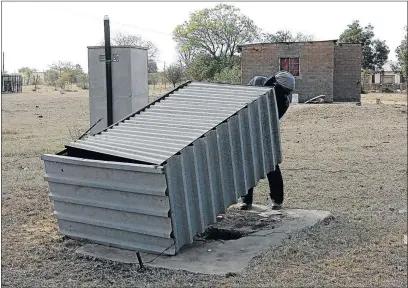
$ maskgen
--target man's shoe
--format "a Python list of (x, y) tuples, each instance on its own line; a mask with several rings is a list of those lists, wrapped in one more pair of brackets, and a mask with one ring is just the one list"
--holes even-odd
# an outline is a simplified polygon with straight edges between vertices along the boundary
[(242, 203), (240, 207), (240, 210), (248, 210), (252, 209), (252, 204)]
[(274, 202), (272, 202), (272, 210), (281, 210), (282, 206), (282, 204), (278, 204)]

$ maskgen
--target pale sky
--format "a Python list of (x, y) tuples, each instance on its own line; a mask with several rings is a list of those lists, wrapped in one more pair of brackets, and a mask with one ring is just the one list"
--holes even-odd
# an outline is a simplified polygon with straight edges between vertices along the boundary
[[(141, 35), (145, 39), (154, 42), (160, 51), (159, 60), (159, 70), (163, 69), (163, 62), (170, 63), (176, 60), (175, 44), (171, 35), (174, 28), (188, 19), (189, 13), (204, 8), (216, 6), (217, 2), (77, 2), (28, 2), (24, 3), (12, 2), (2, 2), (2, 47), (5, 54), (5, 70), (9, 72), (17, 72), (18, 68), (25, 66), (41, 71), (57, 60), (79, 63), (87, 72), (87, 46), (98, 45), (103, 38), (103, 16), (109, 15), (111, 22), (111, 37), (117, 32)], [(273, 32), (283, 29), (311, 34), (318, 40), (336, 40), (349, 23), (358, 19), (364, 27), (370, 22), (374, 27), (375, 37), (386, 41), (390, 49), (389, 60), (396, 60), (394, 51), (404, 36), (403, 26), (407, 25), (407, 2), (324, 2), (296, 2), (227, 2), (241, 9), (242, 13), (254, 20), (255, 24), (264, 31)]]

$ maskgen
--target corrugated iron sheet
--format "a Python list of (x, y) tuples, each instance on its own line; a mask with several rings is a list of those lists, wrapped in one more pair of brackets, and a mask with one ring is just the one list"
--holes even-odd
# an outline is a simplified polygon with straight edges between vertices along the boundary
[[(223, 213), (270, 171), (281, 161), (279, 122), (273, 89), (243, 86), (215, 84), (192, 83), (158, 101), (99, 134), (71, 143), (67, 147), (96, 152), (151, 163), (147, 165), (108, 162), (62, 156), (46, 156), (45, 160), (48, 180), (51, 188), (51, 197), (57, 204), (55, 208), (62, 233), (128, 249), (158, 253), (170, 247), (165, 254), (176, 254), (183, 245), (193, 242), (193, 237), (215, 222), (218, 214)], [(131, 173), (126, 169), (133, 169)]]
[(154, 167), (137, 164), (110, 162), (53, 155), (43, 155), (46, 173), (45, 178), (48, 182), (50, 187), (50, 197), (54, 204), (54, 213), (58, 220), (60, 232), (70, 237), (87, 239), (97, 243), (115, 246), (121, 248), (154, 253), (160, 253), (167, 248), (166, 254), (175, 254), (174, 237), (172, 237), (172, 225), (169, 213), (170, 207), (169, 198), (166, 194), (167, 185), (163, 171), (163, 167)]
[(237, 203), (238, 198), (245, 195), (249, 189), (255, 186), (260, 179), (265, 178), (267, 173), (274, 170), (276, 165), (281, 162), (281, 153), (278, 121), (275, 98), (267, 93), (257, 98), (225, 121), (196, 140), (193, 144), (182, 149), (179, 154), (171, 157), (164, 166), (170, 200), (173, 227), (176, 243), (176, 252), (185, 244), (193, 243), (193, 237), (198, 233), (203, 233), (208, 226), (216, 221), (216, 216), (225, 212), (231, 204)]
[(193, 82), (173, 93), (139, 113), (96, 135), (92, 135), (67, 145), (68, 147), (91, 151), (159, 165), (163, 163), (182, 149), (213, 128), (256, 99), (261, 95), (268, 92), (270, 88), (230, 85), (197, 83)]

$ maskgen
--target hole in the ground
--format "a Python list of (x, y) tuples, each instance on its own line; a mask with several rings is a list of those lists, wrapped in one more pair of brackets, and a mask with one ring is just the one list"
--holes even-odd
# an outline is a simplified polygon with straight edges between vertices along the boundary
[(208, 240), (235, 240), (239, 239), (244, 236), (246, 234), (240, 231), (211, 227), (210, 226), (205, 233), (204, 238)]

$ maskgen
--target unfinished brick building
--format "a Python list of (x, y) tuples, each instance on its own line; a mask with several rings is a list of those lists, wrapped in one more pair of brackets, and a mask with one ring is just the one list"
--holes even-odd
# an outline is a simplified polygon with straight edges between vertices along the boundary
[(360, 102), (361, 96), (361, 87), (360, 83), (361, 75), (361, 58), (362, 56), (360, 44), (339, 44), (336, 39), (327, 41), (319, 41), (288, 43), (264, 43), (241, 45), (237, 48), (242, 57), (241, 62), (241, 80), (242, 84), (248, 83), (253, 77), (258, 75), (267, 76), (271, 75), (279, 70), (285, 70), (290, 72), (296, 77), (296, 89), (294, 93), (298, 94), (299, 102), (304, 102), (316, 96), (325, 95), (325, 102)]

